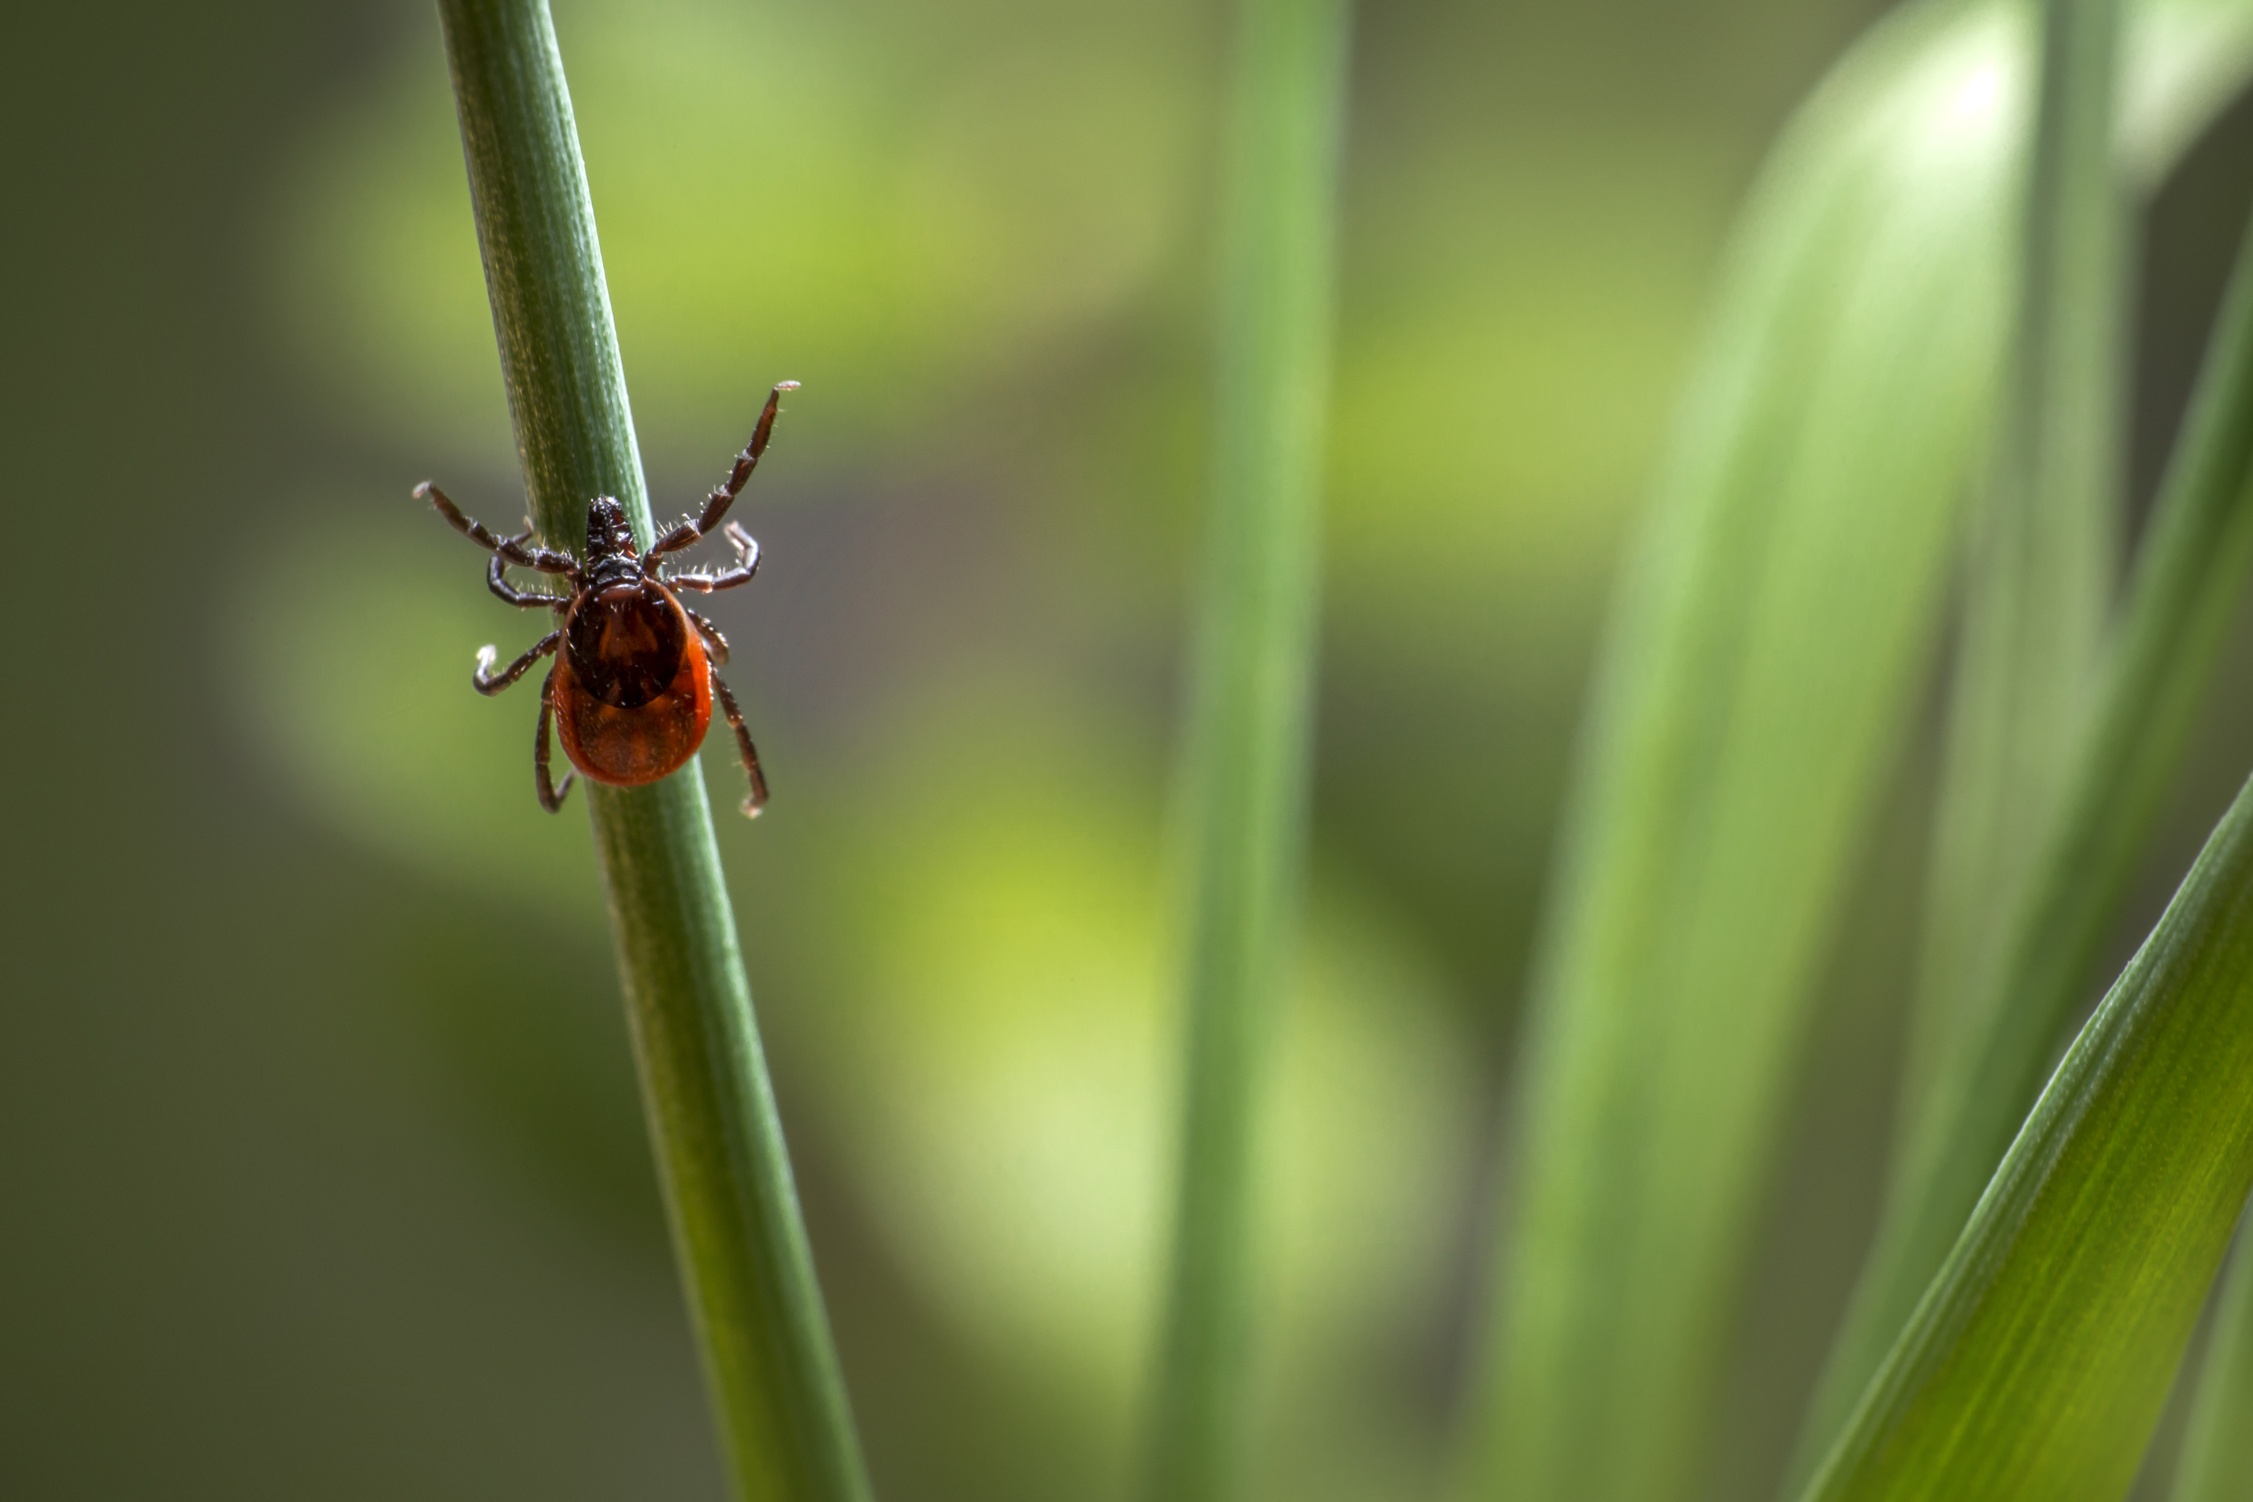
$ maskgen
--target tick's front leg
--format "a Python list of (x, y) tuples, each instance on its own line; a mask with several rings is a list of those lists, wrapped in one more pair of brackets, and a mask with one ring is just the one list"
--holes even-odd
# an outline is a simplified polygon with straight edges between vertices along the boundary
[(432, 482), (424, 481), (413, 492), (415, 499), (428, 500), (452, 526), (475, 543), (515, 564), (542, 572), (576, 577), (579, 571), (577, 559), (568, 553), (538, 547), (526, 548), (521, 538), (500, 538), (481, 523), (465, 514)]
[(482, 694), (490, 696), (499, 694), (519, 679), (541, 659), (557, 650), (563, 634), (560, 629), (550, 633), (498, 674), (491, 673), (492, 666), (497, 657), (496, 648), (489, 643), (478, 651), (472, 686)]
[[(559, 608), (569, 603), (568, 596), (554, 595), (536, 590), (519, 590), (509, 582), (505, 572), (510, 560), (505, 553), (497, 550), (489, 562), (487, 577), (490, 592), (507, 604), (520, 608)], [(502, 542), (509, 546), (519, 546), (533, 534), (528, 522), (526, 531)]]

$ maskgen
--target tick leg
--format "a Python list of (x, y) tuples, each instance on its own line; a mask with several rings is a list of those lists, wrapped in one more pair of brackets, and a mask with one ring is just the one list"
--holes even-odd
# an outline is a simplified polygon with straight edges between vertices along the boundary
[(496, 648), (489, 644), (479, 649), (472, 687), (482, 694), (490, 696), (499, 694), (519, 679), (543, 658), (557, 650), (563, 634), (560, 629), (543, 638), (497, 675), (491, 671), (497, 656)]
[(724, 665), (729, 660), (730, 650), (728, 641), (716, 625), (698, 612), (683, 605), (683, 610), (705, 641), (713, 663)]
[(522, 538), (502, 538), (493, 533), (481, 523), (463, 513), (434, 483), (426, 481), (416, 487), (413, 495), (418, 499), (428, 499), (447, 521), (471, 540), (509, 562), (542, 572), (576, 577), (579, 572), (578, 562), (571, 553), (524, 545)]
[(722, 679), (715, 672), (712, 676), (712, 685), (728, 722), (734, 732), (749, 780), (749, 792), (741, 807), (746, 817), (757, 818), (768, 797), (768, 790), (754, 744), (746, 728), (737, 702)]
[(573, 772), (567, 771), (559, 785), (551, 781), (550, 717), (552, 712), (553, 670), (543, 683), (540, 709), (535, 736), (535, 772), (537, 796), (542, 808), (551, 814), (559, 811), (575, 777)]
[(676, 574), (666, 577), (665, 582), (672, 586), (710, 592), (736, 587), (749, 582), (756, 573), (760, 558), (759, 544), (737, 523), (729, 522), (724, 535), (736, 550), (737, 564), (716, 574), (701, 571)]
[[(504, 576), (509, 560), (496, 550), (489, 564), (487, 576), (489, 590), (505, 603), (521, 608), (561, 607), (569, 603), (567, 597), (547, 594), (537, 590), (518, 590)], [(529, 525), (525, 532), (502, 541), (507, 544), (521, 543), (532, 534)]]
[(728, 477), (710, 493), (700, 516), (679, 522), (653, 543), (645, 556), (651, 558), (690, 547), (714, 529), (746, 484), (768, 444), (784, 392), (799, 389), (796, 381), (783, 381), (774, 388), (764, 406), (751, 439), (735, 460)]

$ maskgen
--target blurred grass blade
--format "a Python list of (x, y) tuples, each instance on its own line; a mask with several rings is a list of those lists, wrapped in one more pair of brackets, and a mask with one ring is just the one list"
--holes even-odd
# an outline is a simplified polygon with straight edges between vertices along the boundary
[[(1966, 581), (1926, 899), (1910, 1057), (1902, 1088), (1904, 1137), (1916, 1136), (1934, 1081), (1979, 1037), (1995, 1006), (2009, 932), (2052, 827), (2082, 729), (2109, 606), (2118, 526), (2125, 282), (2121, 265), (2124, 199), (2112, 147), (2119, 0), (2047, 0), (2041, 7), (2040, 79), (2019, 242), (2019, 298), (1992, 482), (1978, 521)], [(1909, 1309), (1875, 1304), (1859, 1308), (1822, 1376), (1792, 1471), (1792, 1491), (1804, 1482)], [(1909, 1288), (1911, 1299), (1946, 1248), (1943, 1242)]]
[(1636, 1502), (1679, 1495), (1693, 1469), (1738, 1260), (1773, 1139), (1815, 965), (1936, 632), (1959, 499), (1991, 400), (2006, 285), (1999, 197), (2013, 148), (2023, 50), (2009, 9), (1923, 5), (1880, 24), (1803, 108), (1765, 171), (1739, 229), (1722, 297), (1652, 509), (1617, 595), (1534, 988), (1523, 1072), (1517, 1196), (1477, 1410), (1470, 1494), (1519, 1502)]
[(2132, 183), (2147, 192), (2156, 188), (2174, 164), (2237, 97), (2253, 67), (2253, 5), (2247, 0), (2126, 0), (2125, 73), (2116, 106), (2121, 157)]
[(1224, 163), (1212, 491), (1183, 772), (1190, 826), (1186, 1000), (1188, 1051), (1173, 1264), (1144, 1483), (1152, 1502), (1205, 1502), (1240, 1490), (1248, 1361), (1254, 1138), (1272, 1008), (1289, 959), (1288, 933), (1298, 893), (1313, 664), (1320, 479), (1328, 397), (1338, 156), (1347, 72), (1350, 12), (1344, 0), (1239, 0)]
[(2113, 1502), (2130, 1488), (2253, 1177), (2253, 922), (2253, 783), (2249, 783), (2215, 831), (2158, 925), (2061, 1063), (1946, 1262), (1807, 1495), (1810, 1502), (1975, 1497), (1985, 1502)]
[[(660, 1177), (736, 1492), (744, 1498), (857, 1502), (869, 1494), (797, 1204), (717, 856), (701, 772), (696, 763), (643, 789), (587, 787)], [(520, 458), (543, 536), (580, 549), (588, 498), (609, 494), (625, 502), (645, 546), (653, 532), (560, 52), (544, 0), (440, 0), (473, 200)]]
[(1913, 1103), (1948, 1042), (1983, 1019), (1965, 1013), (1992, 998), (1997, 930), (2013, 910), (2052, 822), (2085, 714), (2111, 600), (2122, 516), (2119, 493), (2126, 279), (2122, 264), (2125, 201), (2112, 147), (2119, 0), (2045, 0), (2033, 144), (2019, 232), (2019, 295), (1992, 482), (1979, 516), (1967, 574), (1927, 895), (1908, 1098)]
[(2253, 1242), (2241, 1234), (2230, 1259), (2217, 1304), (2207, 1351), (2196, 1376), (2195, 1396), (2173, 1488), (2173, 1502), (2242, 1502), (2253, 1495)]
[(2035, 1095), (2107, 936), (2107, 926), (2141, 859), (2253, 561), (2253, 230), (2248, 231), (2109, 651), (2100, 692), (2057, 822), (2048, 835), (2026, 905), (2008, 917), (2004, 962), (1990, 979), (1996, 995), (1937, 1074), (1897, 1164), (1881, 1226), (1805, 1427), (1800, 1454), (1809, 1463), (1819, 1456), (1952, 1245)]
[[(1800, 111), (1761, 177), (1733, 247), (1719, 308), (1648, 518), (1623, 577), (1595, 692), (1533, 990), (1519, 1111), (1515, 1203), (1473, 1397), (1467, 1493), (1519, 1502), (1646, 1502), (1691, 1489), (1746, 1243), (1772, 1154), (1817, 966), (1937, 637), (1963, 494), (1984, 453), (2012, 287), (2011, 185), (2023, 135), (2034, 34), (2022, 6), (1996, 3), (1914, 4), (1881, 21)], [(2123, 125), (2178, 143), (2188, 137), (2177, 110), (2218, 106), (2226, 89), (2123, 100)], [(2145, 19), (2178, 12), (2147, 3), (2130, 38), (2135, 88), (2171, 88), (2183, 72), (2154, 64)], [(2176, 28), (2206, 46), (2226, 29)]]
[(1289, 932), (1300, 885), (1327, 403), (1338, 166), (1351, 21), (1345, 0), (1239, 0), (1221, 191), (1221, 261), (1212, 443), (1212, 496), (1183, 770), (1191, 842), (1187, 908), (1187, 1074), (1172, 1270), (1144, 1483), (1152, 1502), (1200, 1502), (1241, 1492), (1253, 1266), (1253, 1157), (1272, 1005), (1289, 958)]

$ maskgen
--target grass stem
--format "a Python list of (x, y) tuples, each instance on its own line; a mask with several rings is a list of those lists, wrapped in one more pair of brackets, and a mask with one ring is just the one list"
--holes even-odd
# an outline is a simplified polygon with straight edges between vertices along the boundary
[[(701, 770), (696, 763), (647, 788), (587, 788), (660, 1179), (736, 1494), (744, 1498), (858, 1502), (870, 1495), (798, 1206), (721, 872)], [(645, 546), (653, 532), (582, 160), (558, 46), (545, 0), (440, 0), (483, 261), (524, 477), (542, 535), (563, 546), (582, 548), (588, 498), (609, 494), (624, 503)]]
[(1173, 1261), (1145, 1480), (1150, 1502), (1213, 1502), (1240, 1489), (1251, 1329), (1256, 1129), (1272, 1011), (1289, 967), (1289, 936), (1299, 890), (1314, 657), (1321, 475), (1327, 414), (1338, 162), (1349, 44), (1346, 0), (1239, 0), (1225, 144), (1211, 507), (1182, 771), (1189, 816), (1186, 1088)]

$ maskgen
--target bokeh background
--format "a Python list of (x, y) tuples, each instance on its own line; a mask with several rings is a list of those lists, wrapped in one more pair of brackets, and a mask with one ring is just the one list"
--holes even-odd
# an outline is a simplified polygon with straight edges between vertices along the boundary
[[(10, 1498), (718, 1498), (720, 1477), (650, 1174), (583, 815), (542, 816), (528, 768), (534, 697), (481, 701), (465, 684), (475, 646), (530, 638), (480, 587), (481, 557), (407, 496), (428, 475), (494, 523), (522, 509), (434, 11), (423, 5), (242, 0), (221, 9), (132, 3), (8, 16), (1, 382), (12, 555), (0, 921), (0, 1494)], [(1167, 766), (1202, 476), (1211, 138), (1226, 8), (1209, 0), (556, 0), (643, 450), (659, 511), (685, 509), (721, 472), (774, 379), (803, 381), (740, 514), (767, 549), (758, 584), (714, 601), (776, 790), (769, 816), (721, 835), (820, 1264), (880, 1492), (893, 1502), (1119, 1496), (1164, 1228), (1173, 1089)], [(1660, 445), (1736, 203), (1789, 108), (1881, 7), (1875, 0), (1364, 0), (1351, 105), (1311, 893), (1273, 1133), (1260, 1492), (1319, 1501), (1428, 1495), (1456, 1398), (1526, 951), (1610, 566)], [(1888, 1119), (1930, 750), (1910, 755), (1825, 1007), (1724, 1405), (1713, 1496), (1765, 1496), (1868, 1225)], [(2181, 169), (2144, 224), (2136, 466), (2148, 494), (2253, 186), (2253, 109), (2240, 105)], [(2253, 715), (2220, 694), (2143, 902), (2146, 916), (2253, 754)], [(719, 749), (706, 759), (725, 807), (739, 773)]]

